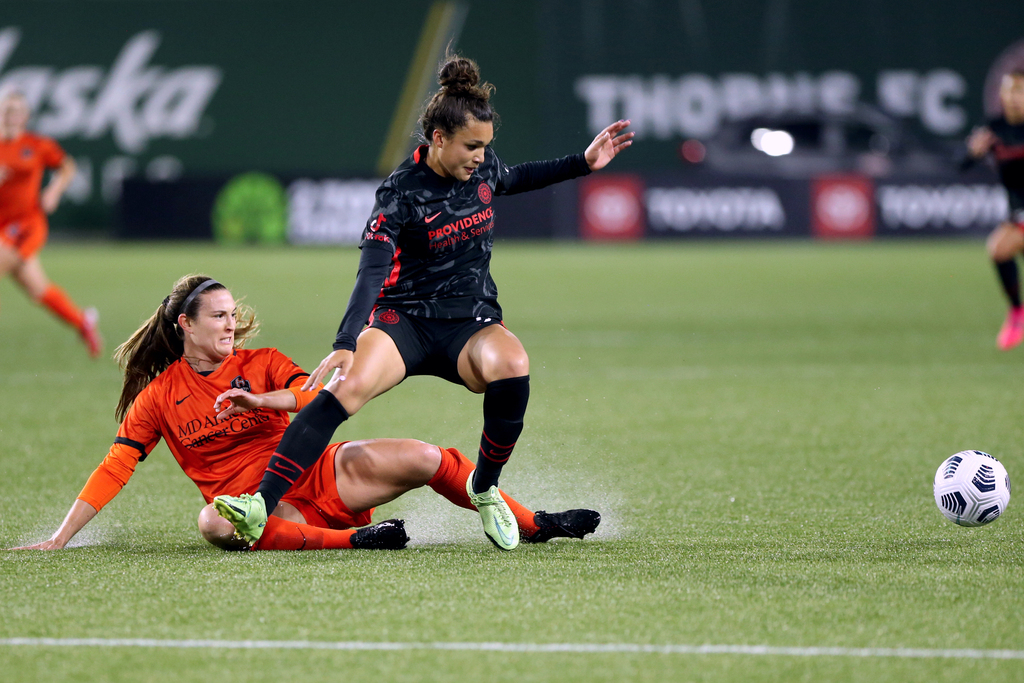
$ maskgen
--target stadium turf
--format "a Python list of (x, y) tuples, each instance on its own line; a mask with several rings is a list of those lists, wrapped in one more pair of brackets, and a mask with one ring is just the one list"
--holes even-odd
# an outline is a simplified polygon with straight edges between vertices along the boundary
[[(904, 681), (1020, 681), (1024, 659), (992, 659), (995, 649), (1024, 657), (1024, 517), (1020, 500), (988, 528), (963, 529), (946, 522), (932, 502), (931, 480), (941, 460), (960, 449), (977, 448), (1000, 457), (1013, 479), (1024, 482), (1020, 419), (1024, 350), (997, 353), (993, 342), (1004, 311), (992, 270), (978, 242), (857, 244), (734, 244), (599, 246), (498, 243), (493, 266), (508, 324), (530, 351), (533, 392), (525, 431), (501, 484), (533, 508), (595, 507), (605, 516), (596, 536), (498, 553), (482, 536), (475, 516), (422, 489), (378, 511), (376, 519), (404, 516), (414, 545), (400, 552), (223, 553), (203, 543), (194, 523), (203, 501), (161, 444), (127, 486), (64, 553), (0, 552), (0, 679), (14, 681), (246, 680), (251, 681)], [(4, 281), (0, 289), (0, 548), (48, 538), (111, 442), (120, 377), (113, 361), (90, 362), (76, 338)], [(265, 323), (259, 343), (276, 346), (310, 369), (327, 353), (354, 277), (356, 250), (217, 249), (211, 246), (51, 245), (42, 254), (48, 273), (81, 303), (98, 305), (109, 351), (155, 309), (176, 277), (191, 270), (209, 272), (256, 308)], [(342, 428), (337, 438), (413, 437), (474, 452), (480, 425), (480, 398), (435, 378), (413, 378), (373, 402)], [(77, 638), (215, 641), (186, 648), (71, 644)], [(641, 652), (644, 646), (768, 646), (779, 650)], [(393, 649), (311, 649), (293, 642), (382, 644)], [(274, 641), (269, 649), (231, 649), (222, 641)], [(15, 638), (55, 638), (51, 645), (13, 643)], [(494, 642), (490, 650), (442, 649)], [(901, 647), (928, 650), (909, 658)], [(537, 651), (553, 643), (569, 651)]]

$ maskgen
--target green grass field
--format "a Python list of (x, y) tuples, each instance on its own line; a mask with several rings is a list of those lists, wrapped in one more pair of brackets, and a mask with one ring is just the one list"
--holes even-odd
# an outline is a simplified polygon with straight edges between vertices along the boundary
[[(965, 530), (943, 520), (932, 499), (931, 480), (941, 460), (960, 449), (977, 448), (994, 454), (1024, 483), (1021, 418), (1024, 350), (999, 354), (993, 342), (1005, 308), (980, 243), (852, 245), (781, 244), (599, 246), (498, 244), (493, 266), (508, 324), (530, 351), (533, 390), (526, 428), (502, 485), (533, 508), (595, 507), (605, 516), (596, 536), (498, 553), (479, 533), (477, 518), (424, 488), (382, 509), (376, 517), (404, 516), (414, 543), (406, 551), (225, 554), (203, 543), (195, 526), (202, 499), (161, 444), (126, 488), (64, 552), (0, 552), (0, 638), (111, 638), (413, 643), (667, 645), (1024, 650), (1024, 517), (1018, 500), (991, 526)], [(260, 649), (0, 645), (0, 678), (6, 681), (178, 681), (505, 681), (1020, 681), (1023, 660), (794, 654)], [(120, 375), (112, 361), (90, 362), (76, 338), (3, 280), (0, 290), (0, 548), (48, 538), (113, 439)], [(258, 343), (279, 348), (310, 369), (327, 353), (355, 276), (356, 250), (227, 250), (206, 246), (53, 245), (42, 254), (49, 273), (83, 304), (97, 304), (110, 350), (154, 310), (179, 275), (192, 270), (211, 273), (257, 309), (265, 325)], [(474, 452), (480, 425), (480, 398), (435, 378), (412, 378), (367, 406), (338, 432), (338, 440), (379, 436), (413, 437)]]

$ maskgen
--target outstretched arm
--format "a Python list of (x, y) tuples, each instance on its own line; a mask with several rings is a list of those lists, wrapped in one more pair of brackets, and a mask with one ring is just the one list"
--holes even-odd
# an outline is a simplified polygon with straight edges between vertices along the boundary
[(588, 147), (584, 153), (567, 156), (557, 160), (529, 162), (506, 168), (500, 176), (499, 184), (495, 189), (497, 194), (510, 195), (543, 188), (556, 183), (586, 175), (592, 172), (604, 168), (618, 154), (631, 144), (634, 133), (621, 133), (629, 124), (628, 119), (613, 123), (603, 130)]
[(966, 141), (966, 151), (959, 160), (958, 167), (960, 171), (965, 171), (970, 169), (982, 160), (989, 152), (997, 140), (991, 129), (986, 126), (982, 126), (974, 129)]
[(592, 142), (584, 152), (584, 156), (591, 171), (596, 171), (605, 167), (621, 152), (632, 144), (633, 132), (621, 134), (630, 124), (630, 120), (620, 120), (606, 127)]
[(74, 176), (76, 171), (76, 167), (75, 163), (71, 157), (65, 157), (64, 159), (40, 197), (40, 202), (43, 209), (47, 214), (53, 213), (58, 206), (61, 198)]
[(979, 159), (985, 156), (991, 149), (997, 139), (991, 129), (986, 126), (982, 126), (973, 130), (967, 141), (967, 147), (969, 155), (975, 159)]
[(287, 389), (277, 390), (261, 394), (254, 394), (242, 389), (233, 388), (224, 392), (217, 397), (214, 404), (214, 409), (217, 414), (217, 421), (222, 422), (235, 415), (259, 408), (265, 408), (271, 410), (294, 412), (297, 406), (297, 398), (291, 390)]
[(10, 550), (25, 550), (29, 549), (46, 550), (52, 550), (63, 549), (67, 544), (99, 511), (84, 500), (77, 499), (70, 509), (61, 525), (48, 540), (31, 545), (13, 548)]
[(131, 406), (105, 458), (92, 473), (58, 529), (49, 540), (17, 549), (42, 549), (47, 550), (63, 548), (93, 517), (117, 495), (132, 476), (139, 462), (146, 457), (159, 440), (161, 434), (153, 425), (149, 391), (143, 390)]
[[(118, 436), (104, 459), (91, 475), (58, 529), (49, 540), (17, 549), (61, 549), (111, 500), (117, 495), (133, 474), (138, 463), (148, 453), (146, 445), (123, 436)], [(125, 423), (138, 421), (134, 404)], [(133, 432), (125, 430), (123, 422), (121, 434)], [(156, 444), (154, 440), (148, 447), (150, 449)]]

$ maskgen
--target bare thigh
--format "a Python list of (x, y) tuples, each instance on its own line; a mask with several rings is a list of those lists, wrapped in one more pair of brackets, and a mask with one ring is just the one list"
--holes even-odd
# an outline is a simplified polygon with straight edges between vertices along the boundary
[(406, 371), (405, 364), (392, 338), (383, 331), (373, 328), (368, 328), (359, 336), (352, 366), (344, 380), (332, 380), (324, 387), (337, 398), (346, 411), (351, 416), (370, 400), (394, 387), (404, 379)]
[(391, 501), (408, 491), (427, 484), (440, 467), (441, 457), (438, 447), (414, 439), (374, 439), (346, 443), (335, 453), (335, 466), (337, 487), (340, 498), (353, 513), (360, 513)]
[(21, 256), (17, 251), (5, 245), (0, 244), (0, 278), (15, 270), (21, 262)]
[(1003, 222), (988, 236), (986, 244), (988, 253), (995, 262), (1003, 262), (1012, 259), (1024, 250), (1024, 231), (1018, 226), (1008, 222)]

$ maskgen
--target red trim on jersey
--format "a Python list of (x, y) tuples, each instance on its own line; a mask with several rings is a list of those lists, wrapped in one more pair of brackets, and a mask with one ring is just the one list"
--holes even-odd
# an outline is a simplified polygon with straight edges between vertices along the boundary
[[(372, 309), (366, 326), (372, 326), (378, 306), (375, 304)], [(381, 296), (384, 295), (382, 291)]]
[(997, 161), (1007, 161), (1015, 159), (1024, 159), (1024, 144), (1020, 145), (1007, 145), (1002, 143), (998, 143), (992, 147), (994, 155)]
[(401, 267), (401, 263), (399, 259), (401, 252), (401, 248), (396, 246), (396, 250), (393, 256), (393, 266), (391, 271), (382, 288), (381, 296), (383, 293), (383, 289), (389, 287), (394, 286), (397, 282), (399, 278)]
[(422, 145), (417, 147), (414, 151), (413, 156), (414, 163), (419, 164), (423, 156), (428, 145)]

